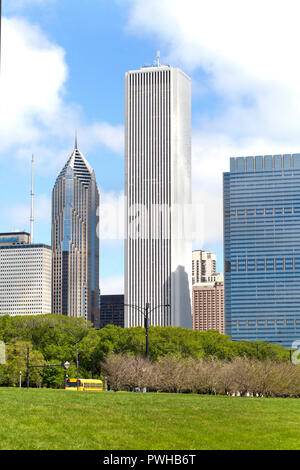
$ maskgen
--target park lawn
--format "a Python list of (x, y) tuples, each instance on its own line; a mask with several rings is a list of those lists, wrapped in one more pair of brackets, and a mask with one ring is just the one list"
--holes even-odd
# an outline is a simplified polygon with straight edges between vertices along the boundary
[(130, 393), (123, 392), (91, 393), (44, 389), (22, 389), (0, 388), (0, 449), (51, 449), (154, 450), (241, 449), (300, 449), (300, 399), (275, 399), (208, 396), (184, 394)]

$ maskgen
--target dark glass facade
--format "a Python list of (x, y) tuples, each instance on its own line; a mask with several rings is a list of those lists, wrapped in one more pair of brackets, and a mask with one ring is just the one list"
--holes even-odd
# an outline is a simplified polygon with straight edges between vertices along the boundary
[(124, 327), (124, 295), (100, 295), (100, 315), (99, 322), (96, 322), (95, 326), (99, 328), (103, 328), (107, 325), (113, 325), (117, 326)]
[(291, 347), (293, 342), (300, 339), (300, 154), (230, 158), (230, 172), (224, 173), (224, 250), (225, 304), (225, 331), (235, 340), (253, 340), (265, 341)]

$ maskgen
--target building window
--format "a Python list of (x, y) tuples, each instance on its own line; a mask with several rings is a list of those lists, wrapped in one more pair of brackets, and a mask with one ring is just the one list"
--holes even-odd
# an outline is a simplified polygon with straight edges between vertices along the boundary
[(225, 260), (225, 272), (226, 272), (230, 273), (231, 271), (231, 261), (229, 260)]

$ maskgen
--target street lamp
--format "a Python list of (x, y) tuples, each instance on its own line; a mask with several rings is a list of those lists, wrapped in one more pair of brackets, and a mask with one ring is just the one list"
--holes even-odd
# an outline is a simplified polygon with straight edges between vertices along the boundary
[(144, 324), (146, 336), (146, 352), (145, 354), (147, 358), (149, 355), (149, 314), (150, 314), (157, 309), (162, 307), (169, 308), (171, 304), (165, 304), (159, 305), (155, 307), (150, 310), (150, 303), (146, 303), (145, 307), (140, 307), (135, 305), (129, 304), (124, 304), (124, 306), (137, 309), (144, 317)]
[(64, 368), (66, 369), (65, 380), (65, 387), (66, 389), (68, 374), (68, 370), (70, 366), (70, 364), (67, 360), (64, 364)]

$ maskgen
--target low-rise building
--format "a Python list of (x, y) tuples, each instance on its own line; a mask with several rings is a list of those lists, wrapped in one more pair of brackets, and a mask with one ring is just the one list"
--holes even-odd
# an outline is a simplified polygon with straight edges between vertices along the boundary
[(216, 277), (216, 282), (212, 282), (202, 283), (192, 287), (193, 321), (193, 329), (200, 331), (215, 330), (219, 331), (223, 335), (225, 331), (224, 326), (224, 282), (222, 282), (222, 275)]

